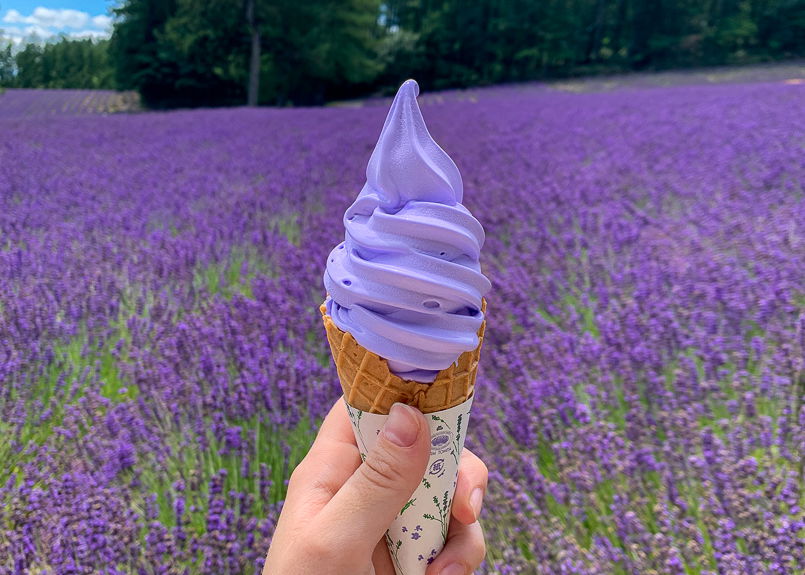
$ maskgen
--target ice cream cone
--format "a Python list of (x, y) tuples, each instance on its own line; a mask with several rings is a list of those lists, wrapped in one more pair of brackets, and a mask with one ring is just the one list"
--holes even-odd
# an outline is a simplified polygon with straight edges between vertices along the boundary
[[(326, 308), (324, 304), (320, 307), (332, 355), (347, 404), (364, 412), (387, 415), (392, 405), (396, 402), (414, 406), (424, 413), (438, 412), (462, 404), (473, 395), (479, 360), (485, 329), (485, 320), (478, 331), (479, 343), (474, 350), (463, 353), (454, 364), (439, 373), (433, 383), (422, 383), (401, 378), (391, 372), (385, 359), (362, 347), (350, 333), (341, 331), (326, 312)], [(483, 309), (487, 306), (484, 300)]]
[[(486, 307), (483, 297), (492, 288), (489, 279), (481, 273), (480, 254), (485, 238), (482, 225), (463, 204), (463, 181), (455, 163), (430, 135), (416, 100), (419, 90), (415, 81), (409, 80), (399, 87), (366, 170), (366, 183), (344, 216), (345, 240), (331, 250), (322, 280), (330, 298), (320, 309), (361, 458), (369, 458), (394, 403), (399, 402), (418, 408), (425, 416), (430, 435), (430, 457), (420, 484), (389, 526), (385, 536), (397, 575), (422, 575), (445, 545), (462, 451), (474, 396), (476, 377), (485, 328), (484, 316), (454, 314), (461, 306)], [(478, 343), (474, 349), (457, 354), (471, 345), (477, 329)], [(326, 313), (329, 308), (338, 324)]]
[[(386, 534), (386, 539), (396, 575), (424, 575), (428, 565), (445, 545), (458, 472), (458, 466), (471, 410), (480, 352), (483, 343), (485, 320), (478, 331), (479, 343), (474, 350), (463, 353), (454, 364), (439, 373), (433, 383), (423, 383), (402, 379), (391, 372), (385, 359), (359, 345), (352, 335), (339, 329), (326, 312), (326, 305), (320, 307), (328, 339), (347, 405), (347, 409), (362, 459), (373, 448), (392, 405), (397, 401), (413, 406), (426, 413), (431, 437), (430, 457), (422, 482), (390, 526)], [(481, 306), (486, 311), (485, 299)]]

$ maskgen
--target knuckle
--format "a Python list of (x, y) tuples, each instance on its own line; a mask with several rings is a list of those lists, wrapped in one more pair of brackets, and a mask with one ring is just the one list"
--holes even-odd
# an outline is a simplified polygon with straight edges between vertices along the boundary
[(477, 473), (485, 478), (488, 477), (488, 468), (484, 461), (469, 449), (465, 448), (462, 453), (462, 463), (474, 472)]
[(389, 489), (394, 488), (404, 481), (404, 476), (399, 470), (393, 457), (385, 451), (381, 450), (370, 455), (359, 469), (365, 481), (372, 487), (383, 489)]
[(482, 563), (486, 555), (486, 544), (484, 539), (481, 539), (478, 545), (478, 556), (476, 566)]
[(475, 466), (484, 476), (488, 476), (488, 468), (484, 461), (479, 457), (473, 453), (472, 455), (472, 459), (475, 464)]
[(311, 480), (310, 485), (310, 491), (324, 494), (328, 500), (333, 498), (337, 492), (337, 488), (331, 483), (326, 480), (326, 478), (320, 477), (316, 477)]
[(488, 478), (488, 468), (486, 464), (480, 458), (476, 461), (478, 461), (478, 468), (484, 479), (485, 483)]
[(293, 470), (289, 478), (289, 486), (302, 485), (308, 482), (310, 474), (309, 471), (309, 464), (307, 458), (304, 458)]
[(289, 484), (295, 484), (300, 482), (304, 478), (305, 472), (304, 465), (304, 461), (302, 461), (294, 468), (289, 478)]
[(475, 565), (476, 567), (482, 563), (485, 558), (486, 554), (486, 543), (482, 528), (479, 523), (478, 534), (475, 545)]

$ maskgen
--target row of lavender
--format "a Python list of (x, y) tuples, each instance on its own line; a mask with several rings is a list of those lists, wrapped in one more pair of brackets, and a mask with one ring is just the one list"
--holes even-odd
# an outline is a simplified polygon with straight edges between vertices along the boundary
[(138, 93), (133, 92), (117, 92), (109, 90), (52, 90), (10, 89), (4, 91), (0, 89), (0, 118), (13, 118), (72, 115), (105, 114), (136, 111), (140, 109)]
[[(484, 268), (493, 281), (487, 342), (468, 443), (492, 469), (487, 505), (488, 573), (645, 574), (798, 573), (805, 569), (803, 360), (805, 292), (803, 86), (766, 84), (619, 91), (605, 94), (560, 94), (541, 89), (488, 90), (466, 97), (425, 100), (423, 111), (435, 137), (455, 159), (465, 177), (466, 203), (487, 228)], [(0, 156), (0, 574), (23, 573), (259, 573), (289, 475), (339, 391), (316, 309), (322, 298), (321, 274), (328, 247), (339, 241), (341, 214), (363, 182), (363, 171), (386, 109), (376, 106), (360, 109), (202, 111), (108, 117), (0, 119), (6, 141)]]

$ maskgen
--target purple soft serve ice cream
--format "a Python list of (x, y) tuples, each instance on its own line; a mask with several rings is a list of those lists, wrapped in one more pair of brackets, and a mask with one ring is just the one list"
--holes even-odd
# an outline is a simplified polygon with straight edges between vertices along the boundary
[(324, 281), (327, 292), (327, 312), (340, 330), (351, 333), (359, 344), (387, 360), (391, 371), (402, 378), (425, 382), (432, 382), (440, 370), (446, 369), (464, 352), (478, 346), (477, 332), (483, 322), (482, 299), (491, 286), (480, 270), (479, 258), (484, 239), (483, 227), (462, 204), (463, 194), (462, 178), (454, 162), (431, 138), (417, 103), (418, 84), (409, 79), (400, 88), (394, 100), (367, 168), (367, 181), (356, 200), (344, 214), (345, 238), (329, 255)]

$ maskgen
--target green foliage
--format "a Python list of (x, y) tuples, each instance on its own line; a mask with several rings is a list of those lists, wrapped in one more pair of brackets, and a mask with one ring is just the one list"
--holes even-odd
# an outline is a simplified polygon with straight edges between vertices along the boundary
[(311, 67), (311, 71), (318, 84), (318, 98), (324, 99), (349, 95), (350, 90), (344, 90), (345, 86), (366, 84), (374, 79), (381, 70), (377, 60), (378, 40), (380, 30), (377, 21), (380, 3), (376, 0), (346, 0), (324, 4), (332, 4), (326, 9), (321, 9), (316, 12), (309, 32), (314, 40), (307, 45), (298, 46), (304, 49)]
[(392, 0), (383, 4), (381, 21), (386, 29), (381, 52), (386, 60), (383, 80), (392, 86), (410, 75), (433, 88), (442, 88), (527, 80), (589, 73), (753, 62), (805, 55), (805, 0), (680, 0), (676, 2), (657, 0), (583, 0), (534, 2), (530, 0), (478, 0), (468, 3), (457, 0)]
[[(393, 91), (404, 78), (415, 77), (428, 89), (443, 89), (595, 73), (745, 63), (805, 56), (805, 0), (544, 0), (337, 0), (124, 0), (115, 11), (117, 18), (111, 42), (61, 40), (57, 44), (28, 45), (16, 55), (0, 40), (0, 86), (60, 88), (117, 88), (138, 90), (149, 107), (244, 105), (250, 80), (255, 80), (259, 103), (273, 105), (307, 105)], [(250, 60), (260, 64), (254, 78), (250, 79)]]
[(146, 105), (154, 107), (169, 107), (199, 105), (229, 105), (241, 102), (245, 77), (245, 28), (239, 4), (226, 0), (140, 0), (127, 2), (115, 11), (122, 20), (116, 24), (110, 48), (111, 57), (115, 64), (118, 87), (122, 89), (138, 89)]
[[(113, 33), (111, 54), (116, 66), (119, 87), (139, 90), (145, 102), (152, 107), (245, 104), (251, 41), (245, 3), (228, 0), (129, 0), (115, 11), (120, 18)], [(255, 18), (261, 41), (261, 79), (260, 102), (272, 104), (318, 104), (330, 99), (353, 96), (366, 89), (382, 69), (376, 57), (382, 31), (377, 22), (380, 0), (351, 0), (307, 2), (254, 0)]]
[(14, 78), (15, 62), (12, 52), (12, 47), (10, 42), (4, 42), (2, 36), (0, 36), (0, 93), (2, 93), (2, 87), (10, 85)]
[(84, 89), (110, 89), (114, 87), (113, 70), (108, 54), (108, 40), (95, 41), (90, 39), (73, 40), (63, 36), (59, 41), (42, 45), (30, 43), (17, 53), (13, 53), (10, 44), (4, 47), (0, 46), (0, 86), (15, 88)]
[(270, 276), (274, 273), (272, 266), (259, 257), (254, 248), (250, 247), (235, 247), (222, 261), (199, 267), (193, 272), (193, 288), (201, 293), (217, 296), (230, 300), (237, 295), (249, 298), (253, 297), (251, 281), (259, 274)]

